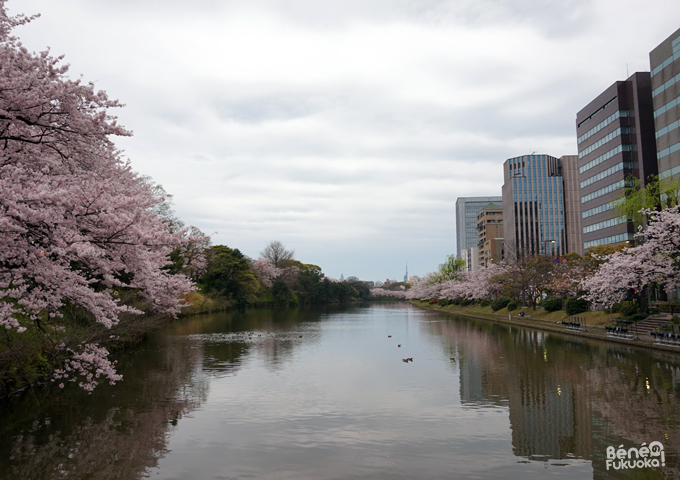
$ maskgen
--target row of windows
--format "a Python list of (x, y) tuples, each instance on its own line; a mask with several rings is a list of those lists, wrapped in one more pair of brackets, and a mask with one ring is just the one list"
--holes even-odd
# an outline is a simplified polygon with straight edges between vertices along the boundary
[(613, 209), (615, 207), (613, 202), (609, 202), (611, 203), (604, 204), (582, 212), (582, 218), (587, 218), (594, 215)]
[(658, 130), (655, 134), (657, 139), (673, 130), (677, 129), (680, 125), (680, 120), (676, 120), (678, 121), (673, 122), (665, 127), (662, 128)]
[(589, 194), (581, 198), (582, 203), (585, 203), (599, 197), (624, 187), (625, 181), (621, 180), (596, 191)]
[(591, 119), (601, 111), (603, 110), (609, 105), (616, 100), (617, 96), (616, 96), (610, 100), (601, 107), (596, 111), (577, 125), (577, 128), (580, 128), (583, 124)]
[(627, 223), (627, 220), (619, 217), (615, 217), (617, 218), (612, 218), (602, 222), (584, 227), (583, 228), (583, 232), (584, 234), (588, 233), (613, 226), (615, 226), (623, 223)]
[(657, 159), (660, 159), (673, 153), (680, 150), (680, 143), (677, 143), (667, 148), (662, 150), (657, 153)]
[(653, 96), (654, 97), (661, 93), (665, 90), (673, 85), (679, 81), (680, 81), (680, 73), (674, 77), (669, 80), (660, 86), (653, 90), (652, 94)]
[(673, 100), (672, 100), (663, 106), (658, 109), (654, 111), (654, 118), (656, 118), (660, 115), (664, 113), (678, 105), (680, 102), (680, 97), (677, 97)]
[(651, 76), (654, 76), (660, 72), (675, 61), (680, 58), (680, 36), (672, 41), (673, 54), (663, 62), (652, 70)]
[(579, 158), (582, 158), (596, 149), (607, 143), (622, 134), (630, 134), (630, 127), (620, 127), (615, 130), (583, 150), (578, 154)]
[(629, 110), (620, 110), (611, 115), (579, 137), (578, 136), (577, 143), (581, 143), (614, 121), (621, 117), (629, 117)]
[(633, 162), (622, 162), (608, 169), (588, 178), (581, 183), (581, 188), (583, 188), (624, 169), (633, 169)]
[(584, 243), (584, 250), (587, 250), (589, 248), (600, 245), (618, 243), (626, 241), (634, 241), (634, 235), (629, 233), (624, 233), (595, 240)]
[(680, 165), (664, 171), (659, 173), (661, 174), (658, 176), (662, 179), (670, 177), (677, 174), (680, 174)]
[(542, 160), (544, 161), (546, 159), (546, 155), (537, 155), (531, 154), (533, 155), (527, 155), (518, 157), (514, 157), (510, 159), (509, 160), (511, 164), (522, 164), (522, 167), (525, 160), (529, 161), (533, 160), (536, 162), (538, 162)]
[(618, 146), (611, 150), (597, 157), (591, 161), (579, 168), (579, 172), (582, 174), (586, 171), (598, 165), (611, 158), (615, 155), (624, 151), (632, 151), (632, 145), (628, 144), (624, 144)]

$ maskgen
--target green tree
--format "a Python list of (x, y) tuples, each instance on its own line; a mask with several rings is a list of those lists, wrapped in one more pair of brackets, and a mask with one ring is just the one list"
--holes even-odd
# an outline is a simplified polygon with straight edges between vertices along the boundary
[(309, 264), (301, 264), (297, 278), (295, 287), (300, 303), (305, 304), (311, 304), (324, 303), (328, 300), (325, 294), (323, 285), (324, 275), (320, 267)]
[(251, 303), (260, 287), (255, 274), (250, 268), (247, 259), (238, 249), (234, 249), (221, 245), (209, 247), (206, 251), (207, 272), (201, 277), (200, 283), (207, 292), (215, 292), (232, 299), (238, 304), (243, 305)]
[(452, 254), (447, 256), (446, 261), (438, 266), (437, 271), (429, 276), (429, 284), (439, 283), (450, 280), (459, 279), (463, 271), (465, 264), (465, 260), (456, 257), (456, 256)]
[(621, 195), (614, 203), (616, 217), (624, 219), (631, 219), (636, 229), (640, 226), (646, 224), (646, 214), (639, 212), (644, 209), (655, 210), (659, 211), (663, 208), (669, 208), (677, 205), (680, 199), (680, 182), (667, 179), (660, 179), (655, 175), (650, 175), (643, 187), (642, 182), (639, 178), (629, 177), (626, 181), (627, 183)]
[(362, 300), (370, 300), (371, 296), (370, 289), (366, 283), (360, 280), (356, 277), (352, 276), (347, 279), (347, 283), (353, 288), (356, 293), (358, 298)]
[(613, 254), (613, 253), (621, 251), (629, 245), (623, 244), (614, 245), (608, 244), (591, 247), (587, 250), (585, 255), (582, 260), (583, 267), (586, 274), (591, 274), (596, 271), (599, 266), (607, 261), (607, 258)]
[(285, 280), (281, 278), (277, 278), (273, 283), (272, 289), (272, 293), (278, 305), (292, 306), (296, 306), (298, 302), (297, 297), (293, 291)]

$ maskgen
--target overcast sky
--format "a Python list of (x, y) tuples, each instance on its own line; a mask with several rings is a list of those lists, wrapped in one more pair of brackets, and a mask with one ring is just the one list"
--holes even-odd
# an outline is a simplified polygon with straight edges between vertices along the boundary
[(319, 265), (330, 278), (353, 275), (365, 280), (402, 279), (407, 261), (410, 275), (425, 275), (456, 250), (454, 205), (457, 197), (501, 195), (503, 161), (510, 157), (536, 152), (558, 156), (576, 153), (575, 114), (608, 86), (636, 71), (649, 71), (649, 52), (680, 26), (680, 4), (675, 0), (210, 0), (8, 0), (9, 13), (41, 14), (40, 18), (14, 31), (29, 50), (42, 51), (47, 47), (71, 66), (70, 75), (90, 81), (127, 106), (117, 112), (120, 122), (135, 133), (116, 142), (139, 172), (150, 176), (174, 196), (175, 211), (187, 223), (213, 235), (213, 244), (225, 244), (255, 259), (270, 240), (279, 240), (295, 251), (298, 260)]

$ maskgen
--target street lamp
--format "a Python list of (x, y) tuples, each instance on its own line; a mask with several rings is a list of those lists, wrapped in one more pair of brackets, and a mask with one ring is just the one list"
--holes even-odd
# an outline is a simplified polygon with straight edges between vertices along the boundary
[(554, 240), (544, 240), (544, 255), (548, 255), (547, 247), (547, 243), (556, 243), (556, 240), (552, 239)]

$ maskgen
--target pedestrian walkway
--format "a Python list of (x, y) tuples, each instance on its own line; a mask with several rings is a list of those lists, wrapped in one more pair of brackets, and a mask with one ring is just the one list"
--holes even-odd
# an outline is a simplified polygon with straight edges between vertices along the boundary
[(641, 340), (653, 341), (654, 339), (650, 332), (658, 331), (661, 326), (671, 321), (672, 316), (668, 313), (657, 314), (652, 315), (636, 323), (637, 327), (638, 335)]

